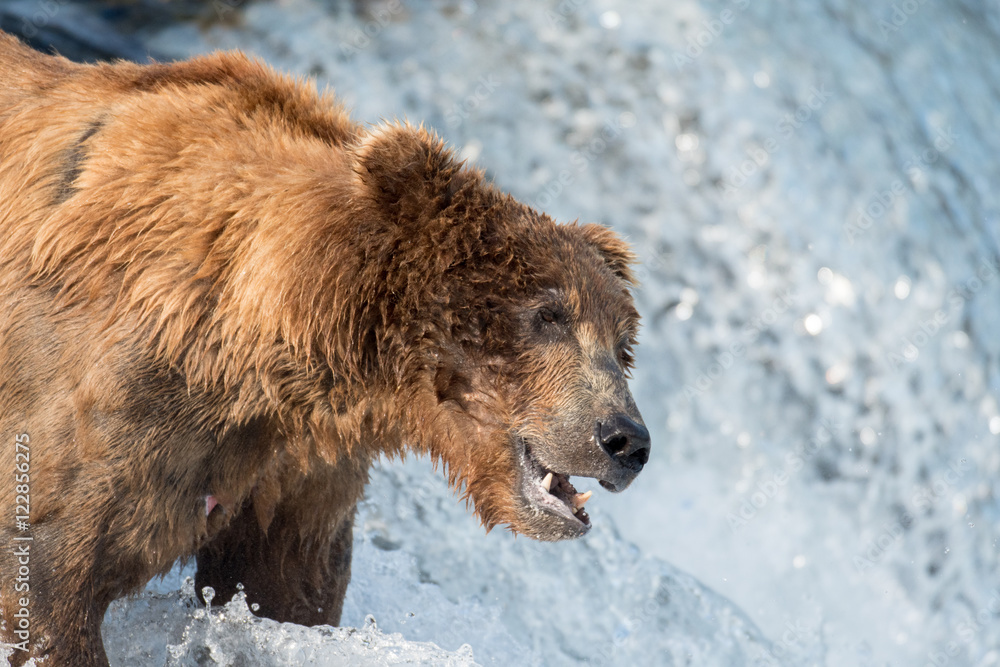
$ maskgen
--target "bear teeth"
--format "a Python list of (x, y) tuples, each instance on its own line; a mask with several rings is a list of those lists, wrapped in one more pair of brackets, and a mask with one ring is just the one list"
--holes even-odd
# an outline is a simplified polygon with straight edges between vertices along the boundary
[(553, 478), (553, 472), (548, 472), (545, 476), (541, 482), (541, 486), (545, 489), (546, 493), (550, 491)]
[[(583, 507), (592, 496), (593, 492), (578, 493), (571, 483), (568, 475), (557, 474), (552, 471), (546, 471), (543, 477), (536, 482), (544, 491), (555, 499), (563, 503), (576, 519), (589, 526), (590, 522), (589, 516)], [(545, 469), (536, 463), (538, 468)]]

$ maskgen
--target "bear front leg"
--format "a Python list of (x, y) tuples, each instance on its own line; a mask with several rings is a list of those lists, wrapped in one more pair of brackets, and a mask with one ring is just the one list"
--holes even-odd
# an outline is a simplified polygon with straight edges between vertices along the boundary
[(100, 627), (104, 614), (99, 605), (82, 603), (78, 604), (61, 604), (38, 611), (43, 605), (36, 602), (30, 612), (30, 639), (15, 635), (18, 619), (13, 616), (20, 608), (5, 601), (0, 616), (7, 620), (8, 631), (0, 632), (0, 641), (16, 647), (9, 659), (11, 667), (21, 667), (30, 659), (43, 659), (46, 665), (70, 665), (82, 667), (108, 667), (109, 663), (104, 650)]
[(350, 578), (354, 514), (354, 507), (332, 526), (326, 526), (330, 536), (311, 535), (296, 518), (294, 512), (278, 512), (265, 532), (249, 503), (216, 538), (197, 553), (196, 587), (200, 596), (204, 586), (211, 586), (215, 592), (214, 604), (224, 604), (238, 591), (237, 585), (242, 584), (248, 603), (256, 614), (281, 622), (292, 622), (308, 626), (327, 624), (335, 626), (339, 624), (345, 594)]
[[(102, 576), (101, 563), (113, 560), (108, 553), (102, 553), (98, 541), (67, 536), (85, 534), (85, 527), (66, 519), (49, 522), (33, 527), (32, 542), (16, 541), (8, 531), (0, 539), (5, 545), (0, 558), (0, 581), (5, 586), (0, 598), (0, 616), (5, 622), (5, 630), (0, 633), (0, 640), (16, 647), (10, 658), (12, 667), (19, 667), (32, 658), (44, 660), (44, 664), (56, 666), (107, 667), (108, 663), (101, 636), (101, 624), (109, 604), (120, 592), (120, 583)], [(22, 582), (28, 585), (23, 593), (17, 585)]]

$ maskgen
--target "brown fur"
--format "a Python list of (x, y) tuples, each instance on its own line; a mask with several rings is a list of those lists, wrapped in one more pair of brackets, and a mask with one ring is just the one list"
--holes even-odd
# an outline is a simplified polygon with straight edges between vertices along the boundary
[[(239, 54), (218, 54), (172, 65), (81, 65), (36, 53), (0, 32), (0, 437), (7, 452), (21, 432), (31, 436), (31, 651), (14, 657), (50, 655), (50, 664), (105, 665), (99, 627), (108, 604), (183, 558), (198, 555), (198, 586), (213, 585), (224, 601), (242, 582), (265, 616), (308, 624), (337, 623), (349, 575), (351, 526), (371, 461), (381, 454), (427, 453), (445, 465), (450, 484), (463, 489), (487, 528), (500, 524), (544, 540), (581, 534), (526, 502), (518, 486), (526, 483), (525, 452), (556, 473), (595, 476), (615, 491), (627, 486), (646, 454), (626, 469), (594, 443), (594, 424), (613, 412), (641, 422), (624, 380), (638, 319), (628, 293), (632, 255), (618, 236), (599, 226), (559, 225), (492, 188), (479, 173), (464, 167), (428, 132), (405, 125), (357, 126), (332, 100)], [(0, 608), (11, 640), (14, 560), (6, 547), (0, 555)], [(0, 505), (8, 517), (16, 504), (12, 474), (0, 475)], [(5, 543), (16, 533), (6, 518), (0, 528)], [(220, 503), (206, 518), (206, 496)]]

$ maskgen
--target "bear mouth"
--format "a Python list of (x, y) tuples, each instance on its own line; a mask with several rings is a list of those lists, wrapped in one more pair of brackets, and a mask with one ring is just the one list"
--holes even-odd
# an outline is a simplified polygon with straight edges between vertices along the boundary
[(570, 481), (570, 476), (547, 468), (533, 455), (527, 442), (525, 442), (521, 452), (523, 472), (522, 488), (524, 496), (532, 510), (555, 516), (565, 524), (565, 529), (574, 536), (581, 536), (590, 530), (591, 526), (590, 518), (584, 507), (593, 492), (579, 493)]

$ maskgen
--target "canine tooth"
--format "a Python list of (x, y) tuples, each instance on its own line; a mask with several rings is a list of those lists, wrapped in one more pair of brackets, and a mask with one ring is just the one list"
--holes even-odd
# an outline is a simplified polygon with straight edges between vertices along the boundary
[(550, 491), (551, 486), (553, 478), (553, 472), (548, 472), (541, 482), (542, 487), (547, 491)]
[(592, 491), (588, 491), (581, 494), (577, 493), (573, 498), (574, 509), (582, 508), (592, 495)]

